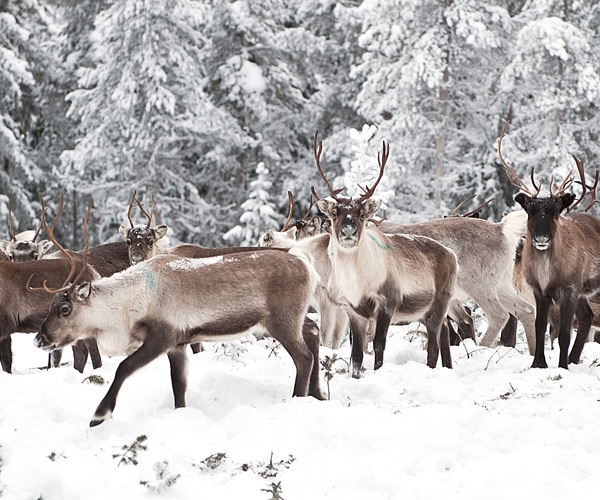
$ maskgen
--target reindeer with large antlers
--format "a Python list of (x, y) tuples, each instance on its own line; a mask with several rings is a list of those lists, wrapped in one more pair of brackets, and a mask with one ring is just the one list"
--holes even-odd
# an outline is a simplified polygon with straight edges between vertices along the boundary
[(427, 330), (427, 365), (432, 368), (436, 366), (440, 352), (444, 368), (452, 366), (447, 328), (443, 325), (454, 290), (458, 265), (454, 252), (430, 238), (411, 235), (386, 235), (375, 226), (366, 224), (380, 208), (382, 202), (372, 197), (383, 175), (389, 155), (389, 146), (384, 141), (379, 160), (379, 176), (371, 187), (363, 188), (363, 194), (356, 199), (340, 196), (341, 190), (335, 190), (323, 172), (320, 162), (322, 146), (317, 133), (314, 138), (313, 149), (316, 166), (331, 195), (321, 200), (313, 189), (313, 194), (318, 201), (318, 207), (331, 221), (332, 230), (329, 245), (332, 270), (326, 289), (334, 302), (345, 306), (349, 310), (352, 336), (352, 377), (359, 378), (369, 320), (376, 320), (374, 341), (375, 370), (382, 366), (387, 333), (391, 321), (423, 321)]
[[(586, 298), (600, 291), (600, 220), (584, 212), (566, 212), (574, 205), (575, 195), (566, 191), (576, 182), (571, 171), (557, 187), (551, 178), (548, 187), (548, 194), (541, 194), (542, 182), (536, 183), (533, 167), (531, 171), (532, 189), (522, 180), (502, 156), (501, 147), (507, 124), (503, 128), (498, 144), (498, 154), (511, 184), (521, 191), (514, 198), (528, 214), (527, 232), (521, 258), (525, 281), (532, 287), (536, 305), (535, 329), (536, 333), (535, 350), (532, 368), (547, 368), (544, 350), (549, 308), (554, 302), (560, 310), (558, 330), (559, 350), (559, 367), (567, 369), (569, 362), (575, 363), (579, 361), (585, 339), (578, 337), (569, 355), (571, 327), (575, 313), (580, 321), (591, 322), (591, 311)], [(584, 191), (588, 188), (584, 176), (582, 163), (575, 158)]]

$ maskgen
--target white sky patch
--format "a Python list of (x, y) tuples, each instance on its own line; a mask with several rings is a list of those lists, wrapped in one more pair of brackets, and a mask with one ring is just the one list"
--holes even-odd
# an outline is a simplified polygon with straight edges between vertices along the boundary
[(170, 268), (177, 271), (189, 271), (212, 265), (224, 262), (223, 261), (223, 256), (215, 256), (215, 257), (187, 259), (181, 259), (172, 261), (167, 263)]

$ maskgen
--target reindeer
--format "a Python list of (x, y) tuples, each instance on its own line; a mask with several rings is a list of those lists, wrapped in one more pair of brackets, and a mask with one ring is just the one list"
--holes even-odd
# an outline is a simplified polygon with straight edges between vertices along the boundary
[(381, 201), (371, 198), (382, 177), (389, 154), (389, 148), (384, 141), (382, 153), (378, 157), (380, 170), (378, 178), (370, 188), (365, 188), (362, 195), (356, 199), (340, 196), (341, 190), (334, 190), (321, 168), (320, 161), (322, 142), (317, 146), (318, 132), (314, 136), (313, 151), (316, 165), (331, 194), (328, 198), (320, 199), (313, 188), (313, 194), (318, 201), (318, 207), (331, 221), (332, 231), (328, 249), (331, 260), (332, 271), (326, 290), (333, 302), (346, 306), (350, 315), (350, 328), (352, 336), (352, 376), (359, 379), (369, 319), (376, 319), (375, 335), (373, 342), (375, 357), (375, 370), (382, 366), (387, 333), (391, 320), (422, 321), (427, 328), (427, 366), (434, 368), (441, 352), (442, 366), (451, 368), (452, 364), (447, 329), (443, 327), (450, 299), (454, 292), (458, 265), (454, 252), (430, 238), (410, 235), (386, 235), (375, 226), (367, 226), (367, 221), (373, 217), (381, 206)]
[[(43, 259), (35, 261), (15, 262), (0, 262), (0, 362), (3, 370), (11, 374), (12, 369), (12, 350), (11, 333), (32, 333), (37, 331), (48, 310), (50, 299), (46, 293), (40, 293), (40, 290), (28, 290), (27, 282), (30, 277), (38, 289), (44, 281), (55, 288), (67, 278), (71, 277), (83, 267), (83, 253), (65, 250), (55, 238), (54, 231), (61, 213), (64, 201), (62, 196), (57, 211), (51, 226), (47, 226), (44, 217), (45, 210), (43, 206), (42, 224), (51, 239), (59, 250)], [(109, 276), (128, 267), (129, 263), (128, 248), (124, 241), (92, 247), (86, 250), (87, 262), (94, 269), (87, 269), (84, 277), (89, 280), (94, 276)], [(99, 349), (94, 341), (83, 340), (73, 346), (74, 368), (82, 373), (89, 353), (94, 369), (102, 365)], [(60, 362), (60, 351), (56, 351), (49, 362), (49, 366), (58, 366)], [(87, 225), (87, 213), (84, 225)]]
[(12, 222), (12, 198), (9, 203), (9, 215), (8, 219), (10, 240), (6, 241), (0, 241), (0, 254), (4, 255), (6, 259), (15, 262), (41, 259), (50, 251), (53, 245), (50, 241), (46, 240), (36, 241), (42, 227), (41, 218), (36, 231), (24, 231), (15, 235)]
[(49, 311), (36, 336), (35, 344), (44, 349), (60, 348), (86, 336), (93, 336), (105, 350), (110, 346), (118, 353), (134, 350), (119, 366), (108, 392), (95, 411), (89, 426), (99, 425), (112, 415), (121, 385), (133, 372), (166, 352), (170, 363), (175, 408), (185, 406), (186, 374), (185, 344), (203, 341), (233, 340), (258, 327), (279, 341), (292, 357), (297, 369), (293, 396), (312, 396), (323, 400), (319, 379), (319, 337), (314, 322), (304, 321), (318, 278), (312, 266), (301, 252), (277, 252), (261, 250), (203, 259), (188, 259), (170, 255), (160, 255), (140, 263), (110, 277), (63, 288), (54, 295)]
[(548, 323), (548, 311), (553, 303), (558, 306), (560, 320), (558, 326), (559, 356), (559, 367), (567, 369), (569, 362), (578, 362), (585, 340), (579, 335), (569, 355), (571, 325), (576, 312), (591, 323), (589, 304), (582, 300), (600, 291), (600, 221), (590, 214), (579, 212), (567, 212), (575, 200), (575, 194), (566, 192), (575, 181), (571, 171), (557, 187), (550, 179), (548, 193), (540, 196), (542, 183), (536, 184), (533, 167), (530, 173), (533, 189), (529, 188), (502, 157), (501, 146), (507, 124), (505, 124), (498, 142), (498, 153), (510, 183), (521, 191), (514, 198), (528, 214), (527, 231), (522, 253), (522, 265), (526, 282), (532, 288), (536, 303), (535, 333), (536, 337), (533, 368), (548, 368), (544, 351), (546, 330)]
[(291, 224), (291, 218), (293, 213), (294, 203), (292, 192), (288, 190), (289, 207), (290, 205), (288, 216), (284, 225), (280, 231), (276, 231), (272, 229), (268, 229), (260, 236), (259, 243), (259, 247), (285, 247), (289, 245), (289, 240), (300, 240), (321, 234), (330, 232), (330, 227), (329, 220), (325, 221), (316, 215), (309, 219), (310, 212), (314, 204), (313, 197), (311, 194), (310, 204), (308, 209), (299, 221), (298, 219)]

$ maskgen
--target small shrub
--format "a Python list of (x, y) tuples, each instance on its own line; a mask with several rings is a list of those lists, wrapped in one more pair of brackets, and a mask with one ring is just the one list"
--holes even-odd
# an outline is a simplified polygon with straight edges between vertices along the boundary
[(138, 452), (143, 450), (147, 450), (147, 445), (143, 443), (147, 441), (147, 435), (140, 435), (129, 445), (124, 445), (120, 448), (124, 451), (120, 454), (113, 454), (112, 458), (119, 458), (119, 461), (117, 467), (123, 464), (127, 465), (129, 464), (138, 465)]

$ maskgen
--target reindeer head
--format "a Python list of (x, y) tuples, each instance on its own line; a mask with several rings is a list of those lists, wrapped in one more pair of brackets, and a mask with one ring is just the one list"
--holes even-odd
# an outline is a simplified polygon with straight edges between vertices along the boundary
[(38, 242), (35, 241), (39, 235), (42, 225), (41, 218), (35, 233), (33, 230), (29, 231), (24, 231), (15, 235), (12, 224), (12, 200), (9, 201), (9, 230), (11, 241), (0, 241), (0, 253), (4, 254), (8, 260), (15, 262), (20, 262), (40, 259), (49, 252), (53, 245), (49, 240), (42, 240)]
[[(87, 254), (89, 249), (88, 230), (88, 221), (92, 206), (91, 200), (87, 209), (84, 220), (84, 229), (85, 249), (80, 271), (75, 278), (77, 264), (73, 256), (63, 248), (61, 244), (54, 238), (54, 229), (62, 208), (63, 201), (62, 196), (59, 209), (51, 228), (47, 226), (43, 217), (43, 224), (51, 240), (70, 262), (71, 269), (62, 286), (57, 289), (49, 288), (45, 281), (42, 289), (53, 295), (47, 316), (34, 340), (35, 345), (45, 350), (54, 350), (73, 343), (80, 338), (81, 333), (76, 326), (78, 322), (73, 307), (74, 302), (82, 302), (90, 296), (91, 288), (91, 283), (87, 280), (100, 278), (99, 274), (87, 263)], [(28, 291), (39, 290), (29, 287), (30, 277), (27, 284)], [(81, 314), (81, 308), (77, 308), (77, 313)]]
[[(153, 227), (150, 226), (154, 208), (154, 198), (152, 198), (152, 204), (150, 214), (145, 211), (139, 199), (136, 199), (136, 193), (135, 191), (129, 206), (128, 217), (130, 224), (129, 229), (122, 225), (119, 229), (120, 234), (124, 237), (127, 243), (129, 250), (130, 263), (133, 265), (150, 258), (156, 254), (155, 249), (156, 244), (166, 233), (169, 227), (163, 224)], [(134, 225), (131, 216), (131, 212), (135, 201), (148, 220), (146, 225)]]
[[(559, 215), (565, 210), (572, 206), (575, 199), (575, 194), (565, 192), (574, 184), (574, 178), (571, 171), (559, 186), (555, 186), (552, 177), (549, 183), (549, 195), (539, 196), (542, 188), (542, 182), (536, 183), (534, 176), (534, 167), (531, 171), (531, 180), (534, 190), (529, 188), (506, 162), (501, 153), (501, 146), (507, 123), (503, 128), (498, 144), (498, 154), (511, 184), (521, 191), (514, 198), (528, 214), (527, 230), (532, 246), (539, 251), (544, 251), (550, 248), (557, 232)], [(581, 176), (585, 194), (585, 183), (582, 163), (574, 157)]]
[(381, 206), (382, 201), (371, 198), (383, 175), (385, 166), (389, 155), (389, 146), (384, 141), (382, 153), (377, 156), (380, 169), (379, 176), (370, 188), (363, 188), (363, 193), (359, 198), (355, 199), (339, 195), (341, 190), (334, 190), (331, 184), (323, 172), (320, 163), (320, 157), (322, 150), (322, 141), (317, 145), (318, 131), (314, 139), (313, 148), (315, 163), (330, 192), (330, 197), (323, 199), (319, 198), (313, 188), (312, 193), (318, 201), (318, 208), (331, 220), (331, 233), (334, 239), (338, 242), (342, 249), (349, 251), (357, 247), (361, 239), (362, 234), (367, 222), (374, 216)]

